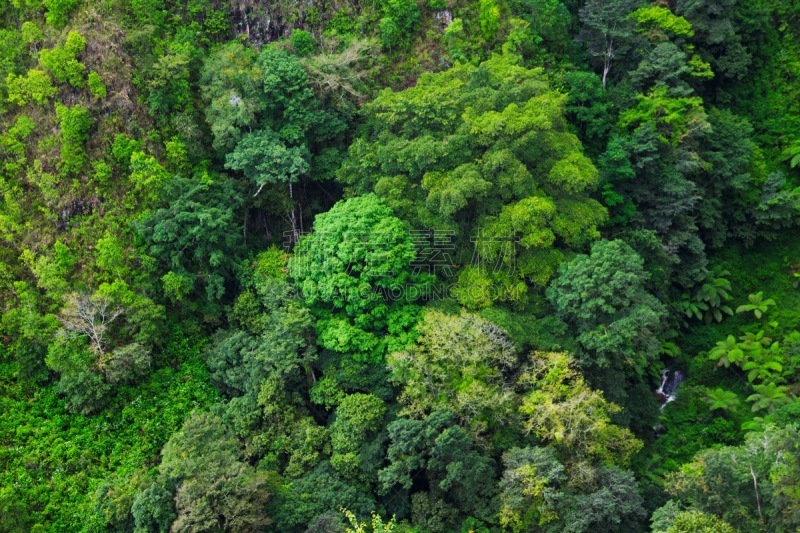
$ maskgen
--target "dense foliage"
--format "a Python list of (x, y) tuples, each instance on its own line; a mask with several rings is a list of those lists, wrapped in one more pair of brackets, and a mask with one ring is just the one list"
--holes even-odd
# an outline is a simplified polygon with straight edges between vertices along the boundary
[(270, 2), (15, 0), (0, 7), (0, 531), (173, 532), (264, 531), (297, 532), (785, 532), (800, 528), (800, 138), (800, 6), (764, 0), (380, 0), (370, 3)]

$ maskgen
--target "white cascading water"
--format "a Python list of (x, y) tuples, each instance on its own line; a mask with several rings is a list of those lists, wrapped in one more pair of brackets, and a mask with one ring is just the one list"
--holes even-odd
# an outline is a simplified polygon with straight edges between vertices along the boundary
[(681, 382), (685, 380), (685, 376), (679, 370), (671, 371), (669, 369), (665, 369), (662, 374), (662, 381), (660, 387), (654, 392), (662, 401), (661, 410), (669, 403), (673, 401), (677, 398), (677, 391)]

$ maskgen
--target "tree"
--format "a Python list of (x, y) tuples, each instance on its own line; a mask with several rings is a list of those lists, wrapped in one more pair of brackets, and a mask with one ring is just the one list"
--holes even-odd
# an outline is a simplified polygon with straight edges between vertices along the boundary
[(744, 360), (744, 352), (738, 345), (734, 336), (730, 334), (725, 340), (717, 342), (715, 347), (709, 351), (709, 358), (717, 362), (717, 366), (723, 366), (727, 369), (732, 363), (739, 364)]
[(685, 18), (673, 14), (668, 7), (657, 5), (650, 5), (641, 7), (629, 15), (638, 23), (640, 33), (644, 33), (650, 42), (657, 41), (663, 42), (673, 38), (681, 38), (690, 39), (695, 35), (691, 25)]
[(333, 450), (331, 458), (331, 465), (343, 475), (355, 479), (363, 478), (359, 467), (361, 460), (361, 448), (366, 442), (368, 438), (375, 435), (381, 428), (386, 409), (383, 400), (371, 394), (352, 394), (346, 396), (337, 407), (334, 420), (330, 425), (331, 442)]
[(482, 35), (487, 42), (491, 42), (495, 35), (499, 27), (500, 14), (500, 10), (495, 1), (493, 0), (481, 0), (479, 4), (479, 21)]
[(124, 313), (124, 309), (109, 298), (100, 294), (90, 295), (73, 293), (67, 297), (67, 303), (61, 313), (60, 319), (64, 328), (70, 332), (88, 337), (91, 349), (99, 356), (103, 357), (107, 343), (106, 334), (109, 325)]
[(206, 64), (202, 79), (204, 97), (211, 101), (207, 116), (215, 136), (214, 145), (221, 153), (227, 153), (226, 167), (241, 172), (258, 187), (254, 195), (259, 194), (267, 183), (288, 183), (290, 207), (287, 219), (291, 225), (295, 242), (299, 236), (301, 224), (298, 217), (293, 184), (309, 175), (317, 180), (325, 180), (338, 162), (337, 145), (346, 125), (336, 114), (323, 108), (309, 84), (308, 77), (298, 58), (281, 49), (266, 46), (255, 62), (252, 52), (239, 45), (228, 45), (210, 57)]
[(129, 180), (132, 185), (132, 192), (134, 192), (143, 200), (156, 204), (161, 201), (166, 192), (165, 189), (171, 178), (170, 174), (166, 170), (158, 161), (156, 158), (140, 150), (136, 150), (131, 146), (133, 150), (126, 159), (130, 170)]
[(423, 471), (429, 485), (429, 499), (441, 500), (458, 509), (464, 514), (491, 521), (496, 512), (494, 498), (497, 492), (494, 461), (480, 453), (465, 430), (458, 426), (452, 415), (446, 411), (436, 411), (422, 420), (398, 419), (388, 425), (389, 445), (387, 452), (388, 465), (379, 472), (381, 492), (385, 493), (398, 486), (408, 490), (412, 488), (414, 475)]
[(158, 483), (154, 483), (147, 488), (137, 493), (134, 498), (131, 510), (135, 523), (136, 531), (148, 532), (157, 531), (161, 533), (166, 533), (177, 516), (174, 509), (173, 495)]
[(621, 114), (617, 125), (620, 137), (611, 142), (607, 151), (601, 158), (601, 172), (606, 182), (606, 196), (624, 211), (623, 222), (636, 222), (636, 228), (655, 231), (668, 253), (668, 262), (663, 266), (685, 287), (692, 287), (703, 279), (706, 273), (705, 243), (701, 240), (698, 225), (698, 212), (702, 207), (702, 191), (692, 178), (703, 167), (699, 141), (710, 132), (710, 126), (700, 97), (672, 97), (667, 86), (657, 84), (646, 94), (637, 96), (637, 104)]
[(500, 524), (506, 529), (516, 533), (531, 530), (545, 525), (558, 519), (557, 505), (564, 494), (560, 487), (568, 480), (565, 469), (558, 460), (552, 448), (534, 447), (513, 448), (503, 455), (504, 472), (499, 485), (501, 506), (499, 517)]
[(49, 346), (45, 361), (48, 367), (59, 374), (58, 391), (66, 396), (71, 410), (84, 413), (90, 413), (102, 409), (113, 386), (124, 382), (130, 383), (147, 372), (151, 363), (151, 349), (156, 342), (160, 332), (158, 324), (163, 321), (163, 309), (145, 296), (131, 290), (124, 281), (118, 280), (111, 284), (103, 283), (94, 294), (71, 293), (66, 296), (66, 304), (59, 315), (62, 328), (56, 332), (54, 340)]
[(480, 317), (463, 311), (460, 315), (450, 315), (428, 309), (416, 329), (419, 335), (416, 341), (404, 351), (392, 354), (387, 358), (394, 382), (403, 388), (398, 400), (406, 405), (401, 413), (415, 417), (422, 417), (438, 409), (448, 409), (469, 431), (474, 438), (485, 436), (488, 429), (507, 424), (512, 415), (513, 394), (505, 387), (506, 375), (517, 363), (515, 350), (505, 331)]
[(692, 79), (709, 79), (714, 77), (711, 66), (694, 52), (694, 47), (690, 43), (695, 34), (691, 25), (685, 18), (675, 15), (668, 7), (652, 5), (639, 8), (629, 16), (637, 23), (636, 31), (644, 36), (651, 43), (651, 48), (644, 54), (637, 70), (632, 73), (631, 78), (646, 92), (654, 85), (668, 86), (670, 93), (678, 97), (690, 95), (693, 91), (689, 83)]
[(678, 0), (675, 4), (675, 12), (684, 17), (691, 23), (695, 33), (695, 43), (700, 54), (706, 62), (710, 63), (715, 71), (726, 77), (741, 79), (746, 73), (751, 61), (751, 55), (742, 44), (734, 23), (736, 19), (737, 5), (736, 0), (714, 0), (703, 2), (692, 0)]
[(213, 379), (229, 399), (224, 409), (226, 419), (240, 438), (244, 439), (248, 459), (268, 455), (276, 467), (281, 466), (284, 475), (294, 478), (307, 473), (320, 461), (323, 449), (330, 451), (328, 432), (311, 417), (300, 394), (306, 392), (307, 382), (315, 379), (312, 368), (316, 356), (311, 314), (298, 300), (293, 286), (289, 283), (287, 269), (288, 254), (274, 247), (244, 262), (238, 270), (242, 291), (233, 304), (229, 314), (231, 329), (218, 331), (205, 353), (205, 360)]
[(282, 139), (291, 144), (297, 144), (305, 142), (310, 145), (330, 140), (336, 135), (342, 132), (345, 126), (335, 115), (322, 108), (309, 84), (308, 76), (298, 58), (283, 50), (267, 47), (262, 52), (257, 63), (264, 73), (263, 88), (265, 100), (267, 104), (264, 117), (266, 126), (279, 133)]
[(146, 71), (145, 85), (148, 93), (146, 99), (152, 116), (157, 116), (183, 110), (189, 103), (191, 98), (190, 77), (190, 64), (192, 60), (193, 46), (184, 42), (180, 43), (168, 42), (166, 47)]
[(87, 109), (79, 104), (71, 107), (66, 107), (57, 102), (55, 110), (60, 122), (61, 132), (61, 154), (60, 167), (61, 171), (67, 174), (79, 172), (86, 162), (87, 157), (83, 145), (89, 137), (89, 132), (92, 122)]
[(606, 531), (641, 531), (641, 522), (646, 516), (636, 480), (632, 472), (613, 467), (600, 467), (598, 481), (592, 491), (582, 494), (570, 494), (561, 503), (561, 520), (550, 524), (550, 531), (579, 532)]
[(313, 36), (309, 32), (298, 29), (293, 29), (291, 34), (290, 39), (294, 53), (300, 57), (307, 56), (316, 49), (316, 42)]
[(601, 65), (603, 89), (606, 88), (611, 66), (615, 59), (620, 59), (630, 46), (633, 36), (633, 22), (629, 16), (641, 2), (637, 0), (614, 0), (610, 1), (596, 0), (589, 0), (583, 7), (580, 13), (580, 19), (583, 25), (579, 38), (586, 44), (590, 55)]
[(83, 77), (85, 70), (85, 65), (77, 60), (77, 56), (84, 50), (86, 43), (85, 38), (76, 32), (70, 31), (63, 46), (56, 46), (55, 48), (47, 50), (41, 50), (39, 53), (40, 62), (53, 76), (59, 83), (67, 83), (76, 88), (82, 88), (85, 84)]
[(686, 81), (692, 71), (689, 65), (686, 53), (671, 41), (657, 43), (648, 54), (644, 56), (637, 69), (631, 73), (631, 79), (640, 89), (642, 93), (646, 93), (655, 86), (662, 86), (667, 88), (667, 94), (682, 97), (690, 95), (693, 91)]
[(195, 180), (177, 177), (167, 183), (164, 199), (168, 206), (154, 211), (143, 221), (137, 225), (137, 229), (144, 238), (150, 253), (160, 261), (165, 270), (172, 271), (193, 281), (193, 286), (204, 285), (207, 302), (221, 299), (225, 293), (225, 284), (232, 277), (243, 242), (239, 219), (235, 212), (240, 198), (232, 181), (221, 176), (200, 180)]
[(267, 501), (270, 497), (268, 477), (265, 472), (257, 470), (240, 459), (241, 452), (237, 441), (228, 431), (219, 417), (206, 413), (193, 413), (178, 432), (172, 435), (162, 450), (162, 461), (159, 467), (160, 474), (177, 485), (175, 500), (177, 518), (170, 528), (175, 531), (195, 532), (212, 530), (225, 531), (265, 531), (272, 521), (265, 514)]
[(417, 3), (411, 0), (382, 0), (380, 4), (383, 16), (379, 23), (379, 29), (383, 46), (390, 51), (394, 48), (402, 47), (408, 44), (411, 36), (419, 20), (420, 16), (419, 8)]
[(266, 184), (283, 183), (288, 184), (289, 197), (293, 198), (293, 184), (299, 180), (299, 176), (308, 173), (309, 167), (307, 161), (308, 155), (299, 147), (288, 148), (273, 130), (261, 130), (245, 135), (240, 141), (233, 152), (227, 155), (225, 167), (229, 169), (240, 171), (251, 181), (259, 187), (254, 196), (258, 195)]
[(309, 474), (299, 479), (291, 481), (278, 497), (274, 518), (276, 530), (283, 531), (304, 530), (313, 520), (330, 511), (345, 508), (359, 515), (365, 516), (376, 510), (375, 502), (371, 497), (355, 486), (343, 481), (327, 461), (323, 461)]
[(323, 48), (320, 53), (302, 58), (302, 65), (308, 73), (308, 82), (322, 102), (344, 114), (355, 113), (355, 106), (364, 102), (367, 98), (365, 84), (370, 79), (374, 69), (373, 64), (378, 51), (378, 44), (373, 40), (354, 39), (340, 51), (336, 41), (323, 42)]
[(98, 361), (100, 369), (109, 383), (114, 384), (133, 380), (136, 377), (144, 374), (151, 365), (151, 351), (147, 347), (135, 342), (116, 349), (110, 355), (110, 357), (102, 358)]
[(31, 21), (24, 21), (20, 29), (20, 33), (24, 42), (29, 45), (38, 43), (43, 37), (43, 33), (35, 23)]
[(65, 396), (67, 408), (72, 412), (87, 415), (95, 413), (103, 409), (107, 404), (110, 387), (99, 374), (87, 368), (62, 374), (56, 386), (56, 391), (61, 395)]
[(92, 71), (88, 74), (87, 81), (88, 86), (91, 93), (95, 98), (100, 99), (107, 97), (107, 91), (106, 86), (97, 72)]
[[(795, 426), (780, 428), (769, 425), (763, 431), (748, 434), (744, 444), (739, 446), (705, 450), (697, 454), (691, 462), (684, 465), (679, 471), (669, 475), (665, 485), (668, 492), (691, 510), (713, 515), (729, 524), (736, 524), (743, 531), (760, 530), (795, 530), (800, 522), (798, 511), (797, 482), (796, 476), (798, 460), (797, 446), (800, 440)], [(698, 516), (699, 525), (710, 520), (700, 521)]]
[(608, 92), (603, 89), (601, 80), (595, 73), (578, 71), (565, 74), (565, 80), (568, 84), (566, 112), (573, 122), (578, 124), (581, 140), (588, 153), (593, 155), (601, 153), (606, 145), (609, 132), (613, 126), (609, 118), (615, 113), (615, 109), (609, 98)]
[(580, 478), (580, 471), (586, 468), (587, 463), (626, 465), (642, 445), (631, 432), (612, 423), (612, 416), (620, 411), (620, 407), (605, 400), (602, 394), (591, 389), (575, 366), (574, 360), (565, 353), (533, 353), (531, 359), (531, 368), (520, 377), (519, 384), (531, 389), (524, 397), (519, 408), (524, 418), (525, 431), (535, 434), (542, 441), (555, 445), (565, 457), (569, 458), (568, 466), (572, 477)]
[(312, 350), (308, 345), (307, 334), (312, 325), (308, 311), (291, 305), (284, 308), (278, 308), (265, 315), (260, 325), (263, 329), (255, 335), (242, 330), (220, 331), (206, 354), (206, 361), (212, 373), (212, 378), (219, 383), (233, 396), (241, 394), (257, 392), (263, 380), (270, 376), (288, 377), (308, 363)]
[(289, 269), (309, 306), (333, 311), (337, 313), (327, 321), (317, 322), (320, 333), (319, 343), (327, 348), (344, 353), (351, 352), (369, 353), (377, 348), (377, 339), (372, 339), (372, 332), (381, 331), (390, 326), (396, 313), (398, 318), (405, 313), (403, 304), (409, 304), (422, 295), (418, 287), (419, 277), (409, 268), (416, 255), (411, 238), (405, 226), (376, 195), (368, 195), (339, 202), (329, 212), (316, 216), (312, 233), (302, 238), (289, 265)]
[(204, 63), (200, 81), (201, 93), (207, 104), (205, 111), (207, 120), (214, 136), (212, 147), (224, 155), (234, 148), (241, 138), (243, 130), (256, 124), (258, 114), (264, 110), (266, 103), (261, 94), (263, 89), (262, 77), (263, 73), (256, 63), (257, 54), (239, 42), (232, 42), (211, 53)]
[(34, 382), (47, 379), (47, 369), (43, 363), (53, 336), (59, 328), (60, 323), (57, 317), (40, 309), (41, 301), (38, 292), (31, 284), (21, 281), (12, 282), (5, 293), (8, 297), (0, 308), (0, 336), (10, 341), (5, 346), (6, 353), (14, 353), (19, 379)]
[(711, 108), (708, 112), (709, 129), (700, 138), (700, 157), (707, 163), (695, 171), (692, 179), (702, 188), (704, 201), (698, 204), (698, 223), (704, 239), (713, 248), (720, 248), (732, 235), (747, 243), (752, 242), (759, 231), (758, 225), (748, 221), (757, 201), (758, 193), (766, 178), (764, 169), (757, 163), (760, 157), (759, 149), (753, 138), (753, 128), (748, 120), (725, 109)]
[(38, 104), (44, 104), (57, 94), (58, 89), (53, 86), (50, 78), (44, 71), (32, 69), (27, 72), (26, 76), (18, 76), (12, 73), (7, 74), (6, 83), (8, 90), (8, 101), (20, 106), (24, 106), (29, 102), (34, 102)]
[(547, 290), (547, 295), (560, 317), (575, 326), (580, 344), (593, 355), (586, 363), (602, 367), (614, 366), (634, 375), (641, 375), (647, 366), (657, 358), (660, 345), (659, 336), (667, 310), (644, 286), (648, 277), (641, 257), (622, 240), (610, 241), (599, 241), (592, 246), (590, 255), (579, 255), (561, 267), (558, 277)]
[(47, 24), (57, 28), (61, 28), (65, 26), (69, 19), (70, 12), (76, 7), (80, 0), (44, 0), (44, 5), (47, 10), (45, 15)]
[(488, 300), (504, 300), (522, 306), (527, 298), (527, 284), (544, 284), (550, 279), (567, 249), (582, 246), (598, 236), (597, 226), (605, 219), (606, 211), (588, 196), (597, 183), (597, 170), (581, 151), (580, 141), (568, 131), (562, 114), (566, 98), (549, 88), (539, 70), (523, 68), (520, 57), (509, 52), (492, 58), (477, 66), (463, 62), (444, 72), (421, 76), (414, 87), (398, 92), (386, 90), (363, 108), (366, 119), (365, 131), (350, 147), (350, 156), (339, 171), (339, 178), (356, 193), (375, 192), (390, 206), (396, 215), (410, 223), (414, 229), (451, 232), (456, 252), (454, 263), (468, 265), (455, 287), (460, 303), (476, 307), (467, 284), (478, 276), (488, 279), (488, 284), (499, 288)]
[(316, 467), (325, 456), (330, 455), (330, 438), (327, 430), (316, 423), (298, 391), (303, 391), (303, 381), (295, 375), (283, 376), (273, 373), (260, 382), (256, 391), (231, 398), (221, 410), (226, 421), (244, 442), (245, 446), (244, 454), (248, 460), (264, 459), (263, 465), (280, 470), (287, 480), (303, 477)]

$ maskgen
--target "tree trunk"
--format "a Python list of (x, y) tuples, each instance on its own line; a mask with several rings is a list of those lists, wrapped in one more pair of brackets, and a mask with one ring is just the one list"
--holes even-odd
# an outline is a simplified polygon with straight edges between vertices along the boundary
[(607, 48), (604, 57), (604, 63), (602, 79), (602, 85), (605, 91), (607, 85), (607, 77), (610, 71), (611, 61), (614, 56), (613, 47), (613, 38), (609, 38), (607, 42)]

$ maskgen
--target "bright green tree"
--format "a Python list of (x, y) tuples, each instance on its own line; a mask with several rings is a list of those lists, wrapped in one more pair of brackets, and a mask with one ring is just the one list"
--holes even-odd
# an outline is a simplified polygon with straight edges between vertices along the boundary
[(83, 145), (88, 139), (92, 120), (87, 109), (79, 104), (68, 108), (58, 103), (56, 107), (56, 113), (59, 119), (61, 130), (61, 153), (60, 168), (63, 173), (70, 174), (79, 172), (84, 165), (87, 157)]
[(78, 4), (80, 0), (44, 0), (43, 3), (47, 10), (45, 15), (47, 24), (57, 28), (61, 28), (65, 26), (69, 20), (70, 14)]
[(565, 249), (582, 246), (599, 235), (597, 227), (606, 217), (605, 209), (588, 196), (597, 184), (597, 170), (583, 154), (579, 140), (567, 129), (563, 114), (566, 97), (549, 88), (540, 70), (523, 68), (519, 56), (508, 53), (492, 57), (480, 65), (460, 64), (444, 72), (421, 76), (414, 87), (397, 93), (387, 89), (363, 109), (367, 129), (350, 147), (350, 156), (339, 172), (340, 179), (356, 192), (374, 191), (385, 200), (397, 215), (417, 228), (453, 231), (458, 256), (453, 261), (468, 265), (454, 293), (466, 305), (479, 308), (486, 299), (471, 299), (468, 284), (477, 277), (487, 278), (489, 284), (499, 288), (490, 298), (522, 303), (527, 295), (525, 282), (545, 284), (556, 270)]
[(404, 351), (393, 353), (387, 359), (392, 372), (392, 380), (402, 388), (399, 399), (405, 406), (403, 413), (418, 418), (438, 409), (450, 410), (475, 438), (482, 435), (491, 427), (503, 426), (512, 416), (513, 394), (505, 387), (506, 375), (517, 364), (515, 348), (501, 327), (470, 313), (463, 312), (459, 315), (448, 315), (438, 311), (430, 310), (425, 312), (421, 321), (416, 328), (419, 335), (416, 341)]
[(44, 71), (33, 69), (27, 72), (26, 76), (18, 76), (10, 72), (5, 80), (8, 88), (8, 101), (18, 105), (23, 106), (30, 102), (41, 104), (45, 103), (57, 94), (58, 89), (53, 86), (50, 77)]
[(591, 389), (576, 367), (573, 359), (566, 353), (533, 353), (531, 359), (531, 369), (520, 377), (520, 385), (530, 387), (531, 391), (525, 395), (519, 409), (525, 418), (524, 423), (526, 431), (533, 433), (544, 442), (554, 445), (570, 460), (568, 465), (571, 472), (579, 472), (589, 463), (627, 465), (633, 455), (641, 448), (642, 444), (630, 431), (613, 423), (611, 418), (622, 408), (604, 399), (602, 393)]
[(24, 21), (21, 27), (20, 31), (22, 38), (26, 44), (34, 44), (39, 42), (43, 38), (43, 34), (41, 30), (34, 22), (30, 21)]
[(91, 93), (94, 97), (99, 99), (107, 97), (107, 89), (105, 84), (97, 72), (92, 71), (88, 74), (87, 81), (88, 86)]
[(39, 53), (40, 62), (53, 76), (59, 83), (67, 83), (76, 88), (82, 88), (85, 84), (84, 76), (85, 65), (76, 59), (84, 49), (86, 44), (85, 38), (75, 31), (70, 31), (63, 46), (57, 46), (52, 49), (41, 50)]
[(393, 215), (390, 209), (374, 194), (339, 202), (329, 212), (316, 216), (312, 233), (301, 238), (289, 268), (308, 305), (318, 309), (332, 311), (333, 315), (322, 313), (326, 318), (318, 322), (319, 342), (325, 347), (339, 352), (377, 356), (385, 350), (385, 343), (373, 333), (401, 326), (408, 311), (405, 307), (423, 295), (418, 278), (410, 267), (416, 255), (413, 243), (404, 223)]

